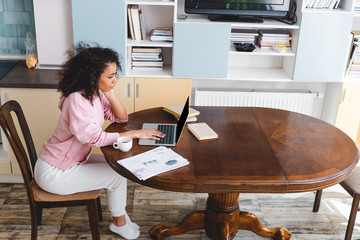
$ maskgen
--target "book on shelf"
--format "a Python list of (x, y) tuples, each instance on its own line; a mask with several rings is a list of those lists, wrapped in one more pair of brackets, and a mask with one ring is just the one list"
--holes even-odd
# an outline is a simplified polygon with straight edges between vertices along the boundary
[(307, 8), (311, 8), (312, 6), (315, 1), (316, 0), (307, 0), (305, 3), (305, 7)]
[(187, 127), (192, 134), (199, 140), (205, 140), (216, 139), (218, 138), (218, 134), (212, 129), (211, 128), (207, 123), (203, 122), (201, 123), (196, 123), (188, 124)]
[(349, 67), (348, 75), (358, 78), (360, 77), (360, 30), (354, 30), (352, 31), (353, 37), (353, 45), (352, 52), (349, 54), (352, 54)]
[(232, 28), (231, 30), (231, 34), (247, 35), (253, 36), (257, 36), (259, 34), (257, 30), (253, 29), (242, 29)]
[(354, 4), (354, 13), (356, 14), (360, 14), (360, 0), (356, 0)]
[(313, 8), (318, 8), (318, 7), (321, 2), (321, 0), (316, 0), (313, 6)]
[(163, 62), (162, 58), (151, 59), (149, 58), (136, 57), (132, 57), (132, 62)]
[(166, 35), (166, 36), (174, 34), (173, 33), (172, 27), (156, 27), (153, 29), (154, 33), (155, 34), (162, 35)]
[[(164, 110), (174, 115), (175, 116), (180, 117), (181, 114), (184, 107), (184, 104), (178, 103), (176, 104), (168, 105), (163, 107), (163, 111)], [(199, 111), (190, 107), (189, 108), (189, 112), (188, 117), (191, 117), (199, 115), (200, 113)]]
[(147, 61), (146, 62), (142, 61), (133, 61), (132, 64), (132, 66), (158, 66), (162, 67), (163, 66), (163, 62), (159, 62)]
[(133, 53), (160, 53), (162, 52), (162, 48), (154, 47), (133, 47), (132, 50)]
[(339, 6), (340, 0), (309, 0), (306, 4), (306, 8), (310, 8), (325, 9), (335, 9)]
[(135, 70), (152, 70), (150, 71), (154, 70), (161, 71), (163, 70), (163, 67), (161, 66), (132, 66), (132, 69)]
[(140, 25), (142, 40), (145, 40), (146, 38), (146, 30), (144, 17), (141, 9), (139, 9), (139, 13)]
[(133, 40), (142, 40), (142, 38), (140, 22), (139, 10), (138, 5), (131, 5), (131, 14), (133, 26), (134, 31), (134, 35), (135, 39)]
[(272, 36), (277, 37), (281, 36), (288, 37), (290, 36), (290, 34), (287, 30), (283, 29), (262, 29), (260, 30), (259, 31), (259, 36)]
[(134, 30), (132, 18), (131, 11), (131, 5), (128, 5), (128, 9), (127, 7), (128, 13), (128, 23), (130, 24), (128, 24), (130, 32), (131, 38), (134, 39), (135, 39)]
[(151, 32), (150, 40), (155, 41), (173, 41), (173, 32), (171, 27), (155, 27)]
[(244, 29), (232, 28), (231, 31), (230, 42), (235, 43), (251, 44), (255, 44), (256, 39), (258, 36), (258, 31), (253, 29)]
[(354, 60), (359, 47), (358, 46), (355, 42), (352, 46), (349, 59), (346, 72), (345, 75), (346, 77), (349, 74), (350, 70), (353, 65), (353, 62)]
[(156, 61), (162, 61), (163, 59), (161, 54), (155, 55), (146, 55), (145, 53), (143, 54), (138, 55), (134, 55), (130, 58), (132, 58), (132, 60), (138, 60), (138, 61), (140, 60), (147, 61), (151, 60)]
[(131, 67), (132, 69), (145, 70), (161, 70), (163, 69), (163, 65), (162, 48), (156, 47), (134, 47), (132, 48), (131, 59)]
[(277, 45), (291, 48), (291, 38), (290, 34), (287, 30), (283, 29), (262, 29), (264, 30), (259, 30), (259, 35), (256, 40), (256, 45), (260, 47), (261, 48), (271, 48), (275, 45)]
[(260, 36), (257, 38), (263, 41), (288, 41), (292, 39), (290, 36), (284, 36), (278, 35), (280, 36)]
[(134, 52), (133, 51), (132, 56), (145, 57), (157, 57), (161, 55), (161, 52)]

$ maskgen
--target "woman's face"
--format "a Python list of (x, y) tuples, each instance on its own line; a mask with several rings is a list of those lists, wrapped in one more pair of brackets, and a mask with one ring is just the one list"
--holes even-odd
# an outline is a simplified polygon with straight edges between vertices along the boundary
[(116, 72), (117, 68), (115, 63), (108, 63), (106, 68), (102, 74), (101, 75), (98, 84), (99, 89), (103, 92), (107, 92), (113, 89), (114, 89), (116, 82), (117, 84)]

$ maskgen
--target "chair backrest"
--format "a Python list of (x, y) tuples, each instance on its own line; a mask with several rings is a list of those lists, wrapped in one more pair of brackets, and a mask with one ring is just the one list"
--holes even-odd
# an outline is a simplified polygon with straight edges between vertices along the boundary
[[(32, 197), (32, 190), (30, 184), (33, 178), (33, 173), (37, 156), (32, 137), (26, 120), (22, 110), (18, 102), (11, 100), (2, 105), (0, 109), (0, 124), (7, 138), (19, 164), (24, 181), (26, 187), (28, 192)], [(27, 148), (27, 153), (25, 150), (23, 143), (20, 138), (15, 124), (11, 112), (13, 112), (16, 114), (17, 119), (20, 126), (21, 132)]]

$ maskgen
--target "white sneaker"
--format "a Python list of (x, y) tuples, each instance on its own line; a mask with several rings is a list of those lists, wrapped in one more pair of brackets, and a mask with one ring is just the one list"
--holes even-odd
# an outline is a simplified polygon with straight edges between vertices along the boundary
[(134, 229), (139, 230), (140, 228), (140, 226), (133, 222), (131, 220), (127, 213), (125, 213), (125, 217), (126, 223), (130, 225), (130, 227), (132, 227)]
[(128, 240), (135, 239), (139, 237), (140, 233), (140, 231), (135, 229), (131, 228), (129, 224), (125, 224), (124, 226), (119, 227), (112, 223), (111, 223), (109, 227), (111, 231), (115, 233)]

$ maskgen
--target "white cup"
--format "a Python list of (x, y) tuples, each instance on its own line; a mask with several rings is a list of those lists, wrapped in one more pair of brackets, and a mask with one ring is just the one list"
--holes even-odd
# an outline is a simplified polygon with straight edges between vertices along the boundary
[(113, 146), (114, 148), (119, 150), (123, 152), (128, 152), (132, 147), (132, 138), (128, 137), (119, 137), (116, 142), (113, 143)]

